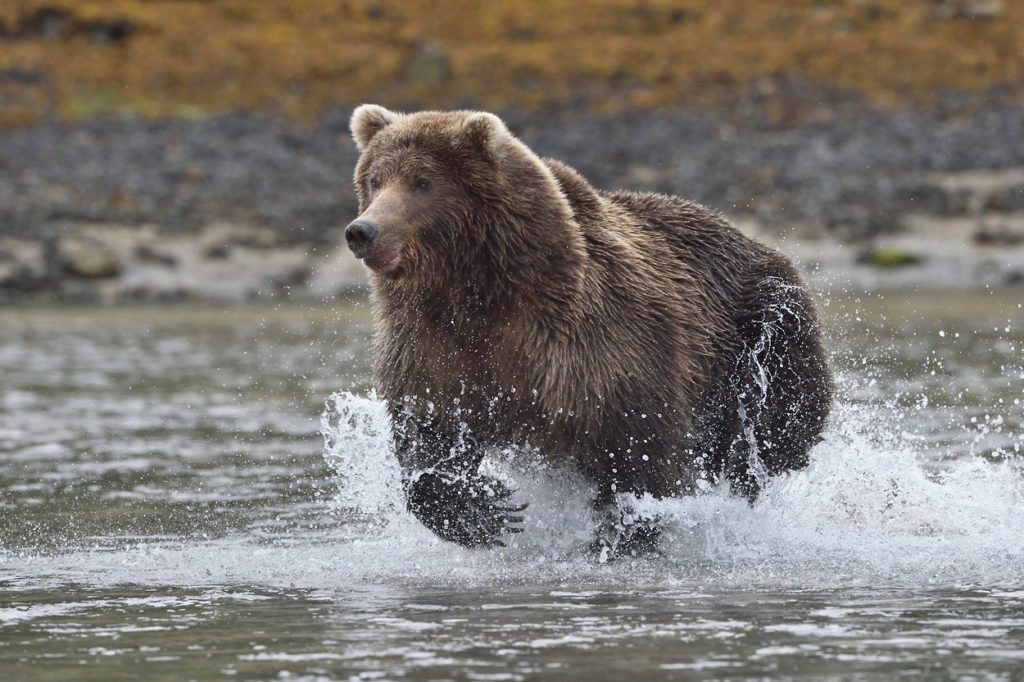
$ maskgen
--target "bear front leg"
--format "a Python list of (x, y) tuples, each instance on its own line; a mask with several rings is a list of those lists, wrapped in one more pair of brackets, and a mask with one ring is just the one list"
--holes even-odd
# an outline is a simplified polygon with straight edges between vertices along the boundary
[(601, 517), (601, 521), (589, 550), (601, 564), (623, 557), (639, 557), (657, 552), (661, 531), (659, 517), (638, 513), (629, 502), (607, 492), (599, 495), (594, 504)]
[(522, 532), (523, 512), (528, 505), (515, 505), (508, 502), (513, 492), (502, 481), (481, 475), (478, 471), (483, 452), (467, 434), (455, 435), (433, 423), (404, 418), (396, 432), (396, 452), (403, 469), (403, 482), (407, 507), (417, 519), (441, 538), (468, 547), (505, 546), (502, 535)]

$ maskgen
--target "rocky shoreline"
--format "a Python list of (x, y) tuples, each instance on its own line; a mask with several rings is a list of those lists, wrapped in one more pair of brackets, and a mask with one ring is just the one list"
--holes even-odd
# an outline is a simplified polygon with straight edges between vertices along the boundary
[[(537, 152), (572, 163), (597, 186), (668, 192), (695, 199), (725, 213), (744, 228), (795, 256), (818, 287), (837, 288), (946, 290), (985, 287), (1024, 287), (1024, 107), (951, 97), (931, 107), (884, 111), (852, 107), (818, 120), (781, 124), (747, 111), (639, 111), (620, 114), (500, 112), (512, 129)], [(319, 299), (366, 288), (365, 272), (341, 245), (341, 229), (357, 211), (350, 178), (356, 155), (347, 132), (348, 109), (337, 110), (308, 126), (241, 113), (198, 120), (130, 118), (48, 123), (0, 132), (0, 302), (300, 299)]]

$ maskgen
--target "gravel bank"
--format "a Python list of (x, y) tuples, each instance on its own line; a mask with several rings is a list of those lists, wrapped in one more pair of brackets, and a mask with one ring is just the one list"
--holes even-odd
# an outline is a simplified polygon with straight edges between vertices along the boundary
[[(305, 127), (244, 113), (199, 120), (106, 119), (74, 123), (56, 122), (0, 132), (0, 300), (59, 299), (135, 300), (181, 298), (321, 297), (364, 285), (363, 272), (339, 247), (341, 229), (356, 213), (350, 177), (357, 154), (348, 138), (346, 108)], [(617, 115), (502, 112), (510, 127), (537, 152), (570, 162), (599, 187), (625, 187), (679, 194), (712, 206), (802, 259), (811, 271), (829, 270), (829, 278), (866, 286), (1015, 286), (1024, 277), (1024, 108), (951, 97), (936, 107), (883, 112), (853, 108), (820, 121), (778, 126), (752, 114), (699, 111), (641, 111)], [(895, 248), (907, 257), (891, 258)]]

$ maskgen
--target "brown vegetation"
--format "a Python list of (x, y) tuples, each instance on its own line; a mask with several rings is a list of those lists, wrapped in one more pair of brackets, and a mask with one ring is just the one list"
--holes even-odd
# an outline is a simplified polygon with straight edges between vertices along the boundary
[(881, 104), (928, 97), (943, 90), (977, 92), (1001, 83), (1018, 86), (1024, 81), (1024, 3), (995, 0), (800, 0), (777, 4), (760, 0), (567, 0), (500, 2), (409, 0), (6, 0), (0, 8), (0, 125), (30, 122), (44, 115), (79, 117), (120, 112), (147, 115), (201, 115), (240, 107), (309, 118), (333, 106), (372, 100), (395, 106), (538, 106), (568, 100), (599, 108), (710, 103), (738, 92), (771, 90), (772, 77), (781, 74), (849, 90)]

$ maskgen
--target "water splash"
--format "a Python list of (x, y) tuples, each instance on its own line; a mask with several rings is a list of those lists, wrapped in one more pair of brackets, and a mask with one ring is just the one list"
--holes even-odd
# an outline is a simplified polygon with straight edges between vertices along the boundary
[[(525, 530), (506, 550), (470, 551), (436, 539), (401, 508), (397, 467), (388, 451), (388, 423), (380, 402), (344, 393), (333, 395), (324, 418), (327, 457), (338, 472), (339, 491), (333, 505), (385, 515), (387, 523), (350, 550), (368, 550), (373, 566), (361, 576), (367, 579), (430, 577), (459, 581), (573, 579), (581, 581), (628, 575), (633, 579), (702, 581), (781, 586), (835, 586), (843, 584), (1019, 583), (1024, 574), (1024, 480), (1020, 461), (1008, 457), (996, 461), (967, 453), (927, 451), (922, 440), (902, 429), (892, 405), (840, 403), (822, 442), (813, 452), (809, 468), (769, 481), (755, 505), (729, 495), (724, 486), (690, 498), (636, 501), (636, 511), (663, 519), (662, 556), (601, 566), (586, 551), (597, 522), (588, 506), (594, 489), (571, 472), (547, 468), (529, 453), (503, 452), (489, 454), (484, 464), (518, 490), (517, 499), (530, 502)], [(1018, 447), (1024, 436), (1014, 435)]]
[(999, 448), (974, 455), (974, 432), (963, 434), (957, 444), (938, 446), (913, 428), (930, 428), (931, 421), (913, 417), (933, 407), (895, 406), (892, 401), (855, 399), (866, 379), (860, 374), (839, 376), (843, 397), (807, 469), (770, 480), (753, 506), (719, 486), (688, 498), (635, 501), (635, 512), (662, 518), (661, 555), (600, 565), (587, 550), (598, 523), (589, 505), (594, 488), (571, 471), (543, 465), (536, 453), (512, 450), (489, 453), (482, 466), (517, 490), (514, 500), (529, 502), (524, 533), (512, 537), (508, 548), (472, 551), (437, 539), (404, 509), (397, 465), (390, 450), (390, 427), (383, 403), (371, 395), (337, 393), (328, 400), (322, 419), (325, 459), (335, 474), (328, 480), (312, 526), (290, 525), (271, 537), (245, 531), (207, 540), (145, 537), (113, 546), (81, 547), (52, 552), (0, 553), (0, 572), (22, 587), (59, 585), (69, 580), (98, 586), (130, 583), (208, 586), (239, 584), (328, 591), (370, 585), (503, 588), (519, 585), (654, 585), (753, 590), (824, 589), (848, 587), (1004, 585), (1017, 590), (1024, 579), (1024, 468), (1016, 455), (1024, 441), (1017, 418), (1009, 413), (1001, 426)]
[(331, 395), (326, 402), (321, 418), (321, 434), (324, 440), (324, 457), (337, 474), (339, 493), (333, 502), (337, 507), (369, 517), (393, 518), (402, 505), (399, 465), (389, 453), (390, 431), (389, 419), (384, 403), (376, 399), (375, 392), (366, 397), (344, 392)]

